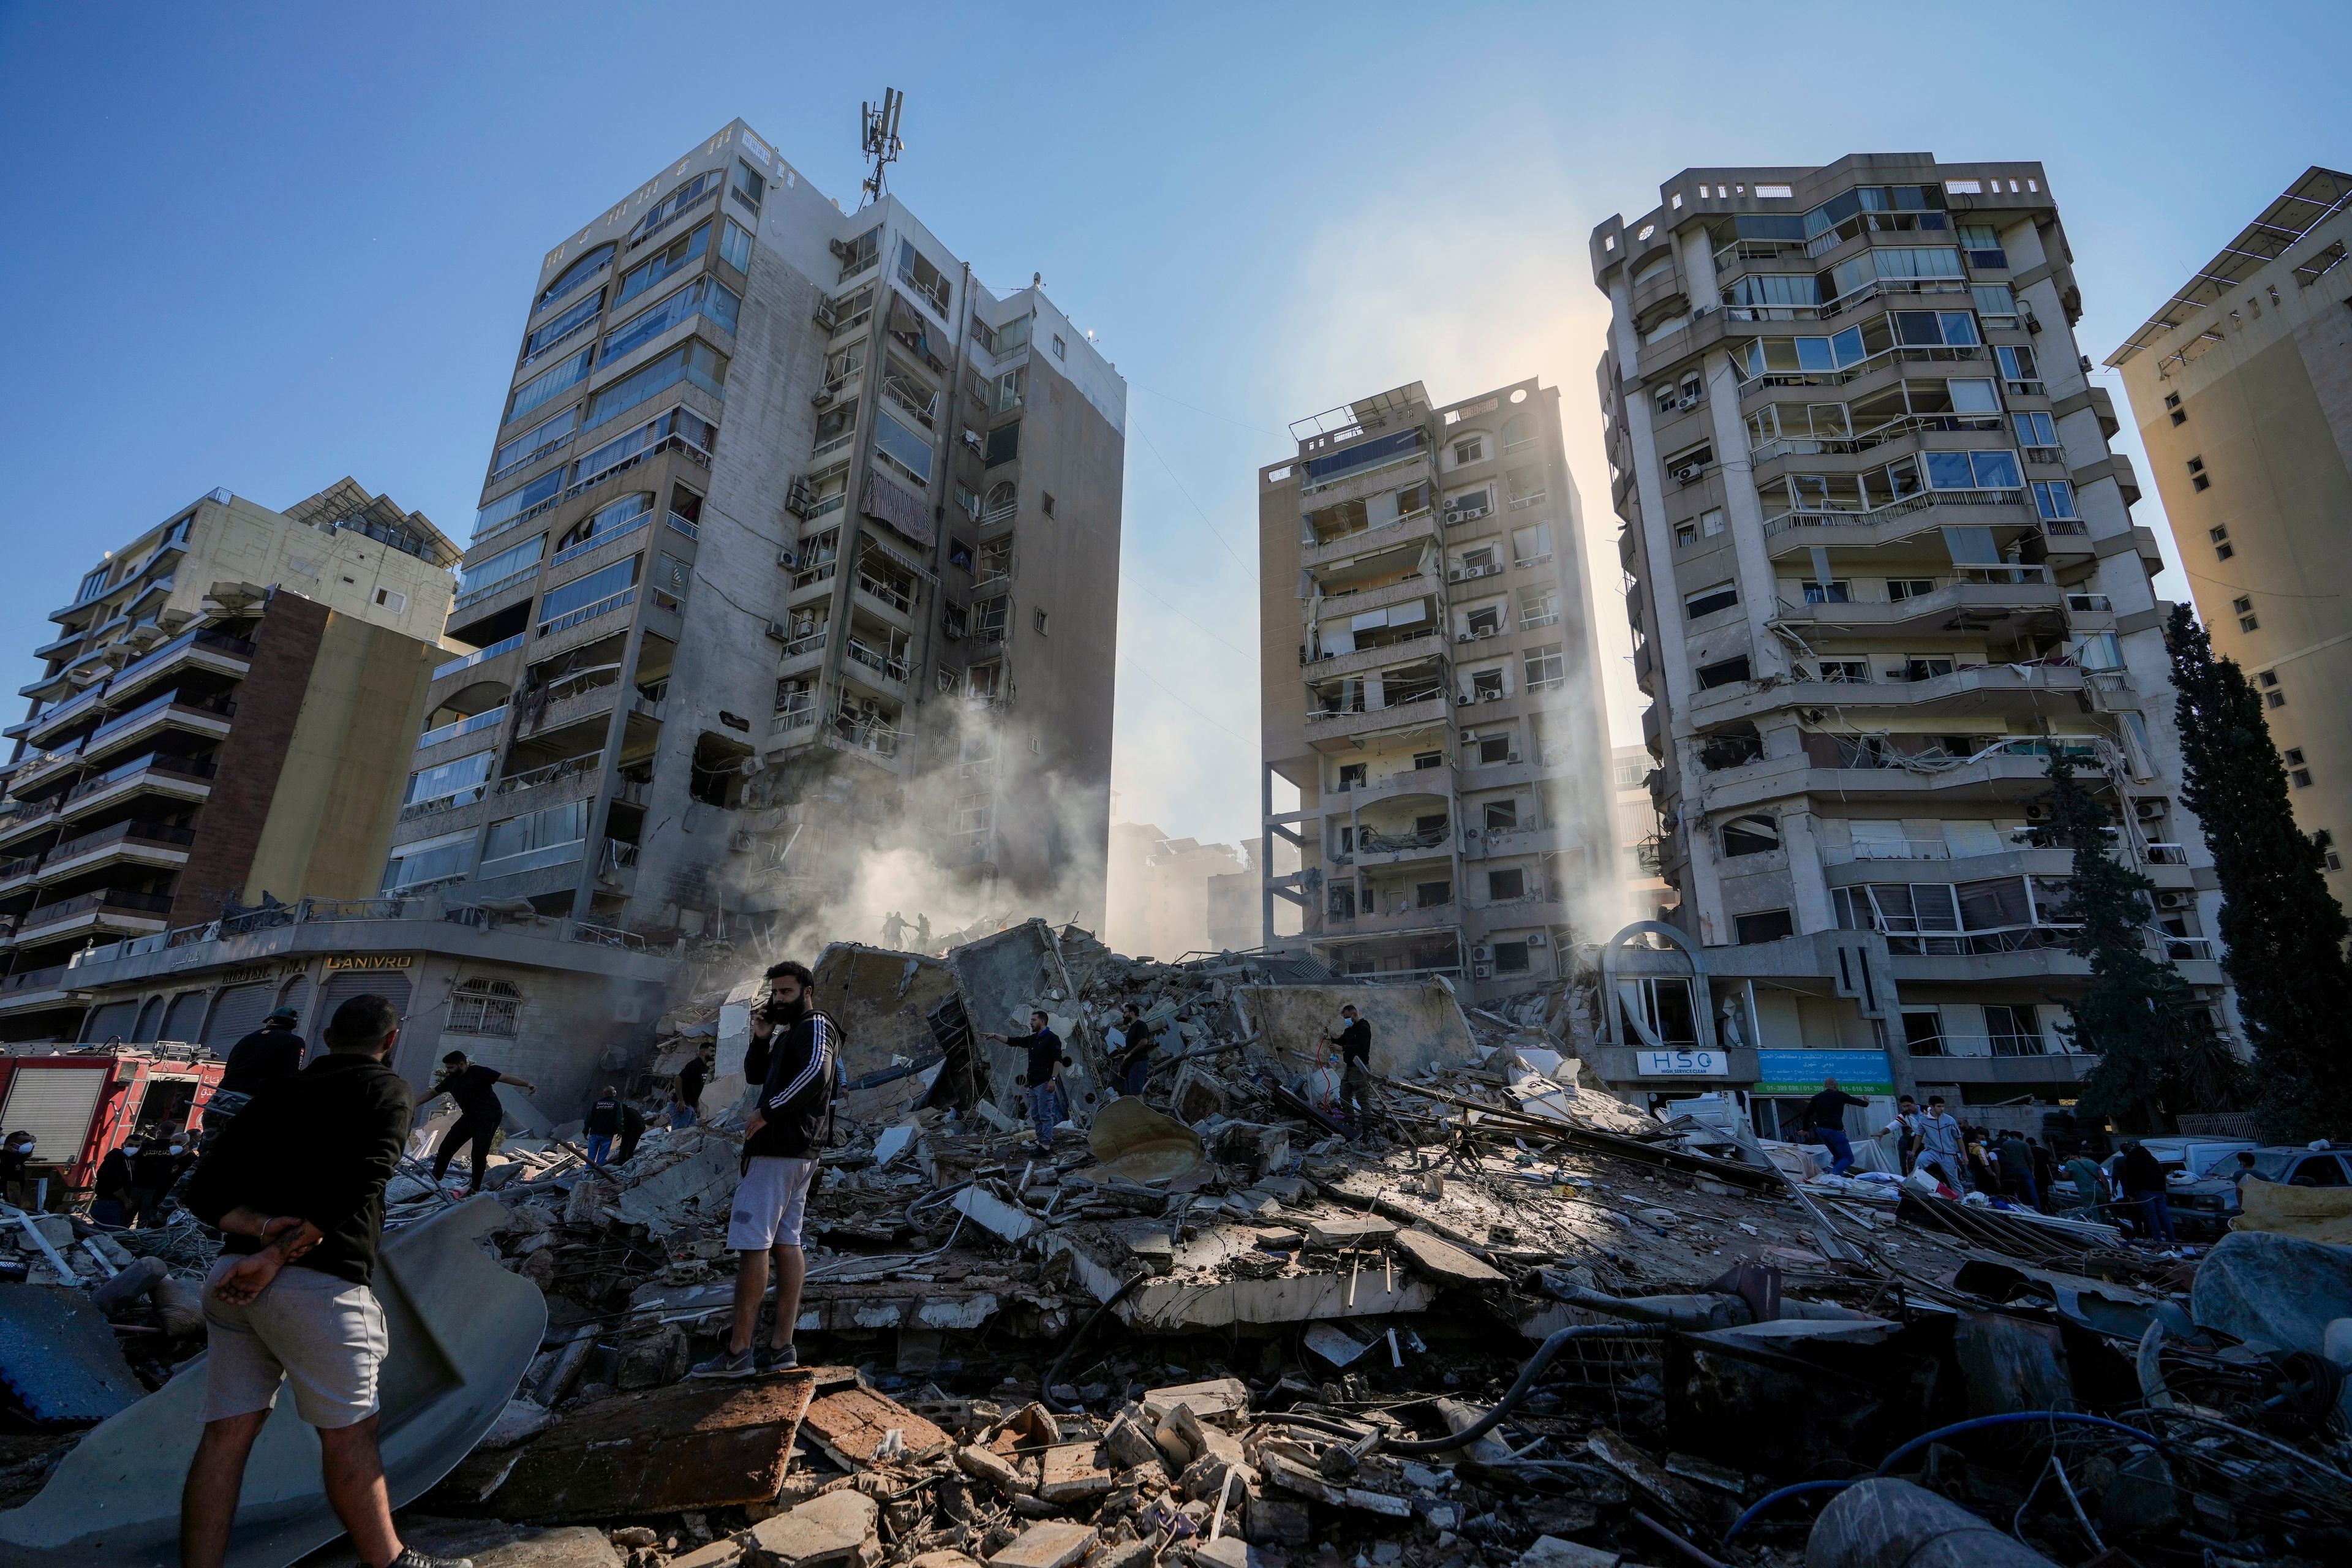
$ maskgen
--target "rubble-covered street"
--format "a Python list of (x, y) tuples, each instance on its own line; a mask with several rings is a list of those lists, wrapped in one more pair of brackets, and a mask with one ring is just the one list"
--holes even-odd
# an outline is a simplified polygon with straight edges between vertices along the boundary
[[(709, 1045), (717, 1061), (700, 1126), (651, 1131), (625, 1164), (592, 1170), (571, 1137), (508, 1132), (484, 1196), (465, 1204), (414, 1163), (392, 1188), (392, 1287), (454, 1370), (387, 1394), (388, 1465), (411, 1543), (496, 1568), (1129, 1568), (1194, 1562), (1225, 1568), (1881, 1563), (2324, 1563), (2352, 1556), (2351, 1253), (2280, 1234), (2244, 1232), (2195, 1260), (2137, 1250), (2108, 1226), (1955, 1203), (1892, 1180), (1841, 1179), (1704, 1110), (1663, 1123), (1580, 1083), (1570, 996), (1534, 993), (1504, 1011), (1464, 1010), (1446, 986), (1339, 985), (1244, 955), (1166, 964), (1121, 959), (1083, 931), (1029, 922), (933, 958), (837, 945), (818, 964), (818, 998), (848, 1034), (845, 1111), (812, 1204), (798, 1371), (735, 1383), (686, 1377), (726, 1331), (734, 1263), (723, 1239), (739, 1162), (747, 985), (712, 991), (666, 1017), (650, 1085)], [(7, 1226), (32, 1289), (7, 1290), (0, 1357), (17, 1435), (0, 1438), (1, 1539), (18, 1561), (149, 1562), (100, 1538), (129, 1451), (163, 1436), (172, 1391), (133, 1405), (203, 1342), (194, 1284), (211, 1248), (191, 1223), (100, 1237), (56, 1215)], [(1068, 1047), (1075, 1113), (1040, 1159), (1017, 1112), (1016, 1057), (982, 1037), (1032, 1005), (1046, 1012)], [(1358, 1137), (1335, 1119), (1326, 1034), (1342, 1000), (1376, 1020), (1379, 1111)], [(1145, 1094), (1114, 1097), (1104, 1032), (1129, 1001), (1160, 1031)], [(241, 1548), (236, 1563), (349, 1563), (331, 1524)], [(525, 1280), (546, 1303), (535, 1343), (466, 1339), (469, 1315), (526, 1330)]]

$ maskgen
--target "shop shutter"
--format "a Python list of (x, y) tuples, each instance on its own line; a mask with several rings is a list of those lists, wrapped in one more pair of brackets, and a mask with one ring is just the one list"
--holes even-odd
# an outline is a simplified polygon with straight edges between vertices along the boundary
[(81, 1039), (89, 1043), (102, 1043), (114, 1037), (128, 1037), (135, 1026), (138, 1011), (137, 1001), (121, 1001), (104, 1004), (93, 1008), (86, 1016)]
[(182, 992), (173, 999), (166, 1012), (159, 1038), (163, 1040), (194, 1044), (199, 1039), (209, 994), (204, 990)]
[(273, 1004), (274, 986), (266, 982), (224, 987), (215, 996), (201, 1043), (216, 1053), (225, 1055), (240, 1038), (257, 1028)]
[(165, 999), (159, 995), (148, 999), (140, 1010), (136, 1026), (129, 1037), (129, 1043), (135, 1045), (152, 1045), (162, 1020)]
[(12, 1132), (20, 1130), (33, 1133), (37, 1140), (35, 1160), (44, 1163), (72, 1164), (79, 1160), (100, 1098), (111, 1079), (111, 1072), (96, 1068), (20, 1066), (12, 1076), (5, 1103), (0, 1105), (0, 1126)]
[(412, 988), (410, 980), (404, 974), (379, 971), (355, 973), (346, 972), (331, 976), (320, 989), (310, 1018), (305, 1020), (304, 1033), (314, 1047), (321, 1047), (325, 1026), (343, 1002), (371, 993), (385, 997), (398, 1013), (404, 1016)]
[(298, 974), (287, 982), (278, 997), (277, 1006), (293, 1008), (297, 1015), (297, 1030), (306, 1030), (310, 1022), (309, 1005), (312, 989), (309, 976)]

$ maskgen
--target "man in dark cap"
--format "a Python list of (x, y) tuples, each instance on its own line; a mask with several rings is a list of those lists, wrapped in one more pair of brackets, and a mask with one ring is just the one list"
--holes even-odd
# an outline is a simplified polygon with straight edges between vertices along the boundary
[(301, 1069), (307, 1047), (297, 1028), (299, 1015), (290, 1006), (279, 1006), (266, 1016), (260, 1027), (238, 1039), (227, 1055), (226, 1070), (205, 1107), (205, 1117), (207, 1130), (215, 1134), (249, 1101), (253, 1094), (265, 1085), (291, 1078)]

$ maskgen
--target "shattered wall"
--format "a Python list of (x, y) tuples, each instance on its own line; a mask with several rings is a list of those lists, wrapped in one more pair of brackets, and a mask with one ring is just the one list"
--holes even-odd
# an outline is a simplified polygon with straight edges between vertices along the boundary
[(1234, 999), (1246, 1025), (1267, 1044), (1283, 1052), (1286, 1067), (1303, 1068), (1320, 1049), (1336, 1063), (1336, 1050), (1321, 1043), (1340, 1026), (1339, 1008), (1351, 1004), (1372, 1026), (1371, 1066), (1375, 1072), (1391, 1077), (1410, 1077), (1431, 1066), (1458, 1066), (1478, 1060), (1471, 1028), (1451, 988), (1434, 980), (1417, 985), (1318, 986), (1247, 986), (1237, 988)]
[(931, 1014), (957, 998), (955, 977), (945, 963), (918, 955), (837, 942), (826, 948), (814, 966), (817, 1005), (836, 1020), (845, 1037), (843, 1071), (851, 1087), (845, 1111), (861, 1123), (894, 1121), (921, 1100), (936, 1080), (944, 1053), (930, 1023)]
[(1026, 1053), (998, 1042), (978, 1038), (987, 1032), (1013, 1036), (1027, 1032), (1030, 1008), (1042, 1008), (1063, 1040), (1072, 1065), (1062, 1069), (1073, 1121), (1084, 1127), (1103, 1098), (1108, 1075), (1100, 1043), (1084, 1020), (1050, 927), (1034, 920), (954, 950), (946, 961), (961, 990), (974, 1040), (974, 1072), (982, 1094), (1015, 1116), (1026, 1101), (1013, 1079), (1026, 1071)]

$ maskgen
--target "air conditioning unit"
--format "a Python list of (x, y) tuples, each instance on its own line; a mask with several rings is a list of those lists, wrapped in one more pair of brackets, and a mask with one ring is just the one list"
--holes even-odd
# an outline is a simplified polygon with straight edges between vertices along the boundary
[(1482, 963), (1473, 965), (1473, 979), (1484, 980), (1491, 977), (1492, 971), (1490, 965)]
[(1507, 763), (1513, 764), (1518, 763), (1523, 760), (1520, 752), (1515, 751), (1507, 753)]
[(2028, 802), (2025, 805), (2025, 816), (2028, 823), (2041, 823), (2045, 824), (2053, 820), (2053, 812), (2050, 805), (2043, 802)]
[(1457, 644), (1465, 644), (1474, 640), (1475, 634), (1466, 631), (1455, 634)]
[(835, 258), (845, 261), (854, 255), (854, 247), (850, 243), (839, 238), (828, 239), (829, 249)]
[(1704, 465), (1695, 463), (1684, 465), (1670, 471), (1671, 477), (1680, 483), (1685, 484), (1695, 481), (1704, 472)]
[(813, 318), (815, 323), (827, 332), (831, 332), (837, 327), (838, 319), (831, 300), (820, 300), (814, 310)]
[(1492, 961), (1492, 948), (1485, 945), (1475, 945), (1472, 952), (1473, 961), (1483, 963)]
[(1494, 701), (1502, 700), (1506, 694), (1498, 689), (1485, 690), (1481, 695), (1483, 701)]
[(2142, 822), (2158, 820), (2165, 816), (2168, 802), (2160, 797), (2137, 798), (2134, 802), (2135, 815)]
[(1452, 582), (1460, 582), (1464, 580), (1464, 571), (1461, 567), (1449, 569), (1448, 580)]
[(1457, 706), (1466, 707), (1474, 705), (1475, 699), (1474, 695), (1467, 693), (1462, 693), (1457, 698)]
[(830, 386), (822, 386), (813, 395), (812, 401), (814, 406), (821, 409), (827, 407), (835, 401), (835, 390)]
[(781, 643), (788, 643), (791, 639), (789, 628), (785, 623), (772, 620), (768, 623), (767, 634), (769, 637)]
[(807, 519), (814, 505), (814, 497), (805, 476), (795, 476), (789, 484), (784, 504), (787, 511), (797, 517)]
[(798, 570), (798, 562), (796, 554), (793, 550), (779, 551), (776, 563), (780, 567), (789, 570)]
[(2158, 891), (2155, 895), (2156, 907), (2160, 910), (2187, 910), (2194, 907), (2194, 895), (2192, 891), (2182, 889), (2165, 889)]
[(1679, 397), (1675, 405), (1677, 411), (1685, 410), (1696, 406), (1700, 401), (1700, 395), (1694, 394)]
[(1527, 944), (1531, 948), (1538, 948), (1547, 946), (1549, 942), (1548, 932), (1536, 931), (1529, 933), (1527, 938)]

